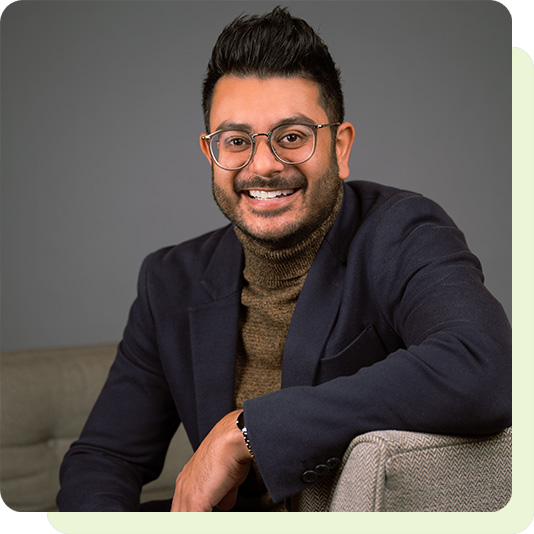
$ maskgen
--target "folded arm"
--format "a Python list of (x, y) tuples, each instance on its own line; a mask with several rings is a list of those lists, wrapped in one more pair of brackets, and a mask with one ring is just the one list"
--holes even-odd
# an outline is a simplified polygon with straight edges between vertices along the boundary
[[(378, 310), (373, 319), (380, 323), (380, 336), (394, 330), (402, 339), (405, 345), (387, 354), (386, 358), (347, 376), (341, 376), (314, 386), (289, 387), (265, 396), (245, 402), (244, 409), (254, 454), (268, 490), (275, 501), (280, 501), (306, 488), (310, 482), (302, 475), (333, 458), (340, 458), (352, 438), (365, 432), (384, 429), (395, 429), (448, 434), (480, 434), (496, 432), (511, 424), (511, 329), (502, 307), (485, 288), (479, 262), (470, 252), (461, 233), (444, 213), (426, 199), (413, 197), (398, 203), (385, 214), (369, 239), (370, 246), (356, 260), (365, 263), (369, 289)], [(349, 259), (347, 278), (351, 266)]]

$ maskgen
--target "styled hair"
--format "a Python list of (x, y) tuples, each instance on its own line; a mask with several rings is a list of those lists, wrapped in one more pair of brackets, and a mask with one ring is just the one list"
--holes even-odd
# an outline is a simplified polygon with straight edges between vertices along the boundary
[(276, 7), (273, 11), (264, 15), (240, 16), (235, 19), (223, 29), (214, 46), (203, 84), (202, 102), (206, 131), (209, 131), (209, 118), (214, 89), (217, 82), (222, 76), (231, 75), (240, 77), (255, 76), (260, 78), (279, 77), (301, 77), (317, 83), (320, 91), (320, 103), (331, 122), (344, 122), (344, 105), (339, 70), (336, 66), (325, 43), (303, 19), (293, 17), (286, 8)]

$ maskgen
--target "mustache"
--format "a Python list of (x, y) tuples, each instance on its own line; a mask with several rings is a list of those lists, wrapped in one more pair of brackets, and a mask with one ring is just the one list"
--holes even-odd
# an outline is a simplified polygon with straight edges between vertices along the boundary
[(266, 179), (260, 176), (256, 175), (247, 179), (241, 178), (236, 179), (233, 186), (235, 194), (238, 194), (246, 190), (253, 189), (274, 189), (278, 190), (287, 189), (299, 189), (307, 187), (307, 180), (302, 174), (297, 174), (289, 177), (284, 177), (279, 175), (272, 178)]

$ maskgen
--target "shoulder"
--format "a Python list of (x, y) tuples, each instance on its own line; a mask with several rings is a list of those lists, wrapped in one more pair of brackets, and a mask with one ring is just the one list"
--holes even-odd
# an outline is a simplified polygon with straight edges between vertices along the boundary
[(161, 248), (149, 254), (148, 258), (153, 262), (158, 262), (163, 264), (189, 261), (198, 262), (209, 260), (215, 250), (223, 239), (228, 238), (227, 233), (234, 234), (231, 224), (227, 226), (211, 231), (181, 243)]
[(418, 193), (361, 181), (354, 190), (359, 197), (362, 221), (360, 228), (362, 234), (361, 239), (364, 244), (365, 260), (370, 270), (385, 288), (384, 277), (393, 280), (402, 280), (404, 275), (410, 277), (424, 268), (427, 273), (438, 266), (448, 264), (451, 268), (468, 267), (481, 271), (480, 262), (470, 251), (463, 233), (448, 214), (438, 203)]
[(419, 225), (423, 220), (428, 221), (435, 220), (448, 225), (455, 226), (453, 221), (439, 204), (417, 192), (401, 189), (369, 181), (353, 181), (346, 184), (356, 194), (361, 222), (376, 227), (386, 228), (391, 225), (392, 229), (400, 229), (400, 225), (409, 227), (413, 224)]
[(225, 226), (179, 244), (162, 248), (150, 253), (143, 262), (140, 273), (145, 273), (147, 277), (168, 278), (185, 283), (201, 279), (207, 267), (212, 261), (218, 250), (236, 251), (240, 245), (231, 225)]
[(464, 235), (444, 209), (434, 201), (418, 193), (382, 185), (377, 183), (360, 181), (346, 183), (355, 194), (360, 222), (353, 242), (355, 253), (376, 271), (400, 269), (400, 265), (423, 263), (451, 255), (469, 253)]

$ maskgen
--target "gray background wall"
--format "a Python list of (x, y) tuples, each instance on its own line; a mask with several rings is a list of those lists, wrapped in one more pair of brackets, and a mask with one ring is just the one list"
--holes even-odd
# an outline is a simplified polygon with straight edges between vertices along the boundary
[[(198, 147), (198, 136), (203, 130), (199, 90), (213, 43), (224, 25), (242, 12), (264, 13), (278, 3), (261, 1), (27, 2), (8, 5), (1, 19), (2, 100), (1, 265), (1, 338), (3, 350), (115, 341), (120, 338), (135, 291), (137, 273), (143, 257), (156, 248), (184, 240), (226, 223), (212, 200), (209, 167)], [(376, 181), (421, 192), (439, 202), (463, 230), (470, 246), (483, 262), (487, 285), (511, 314), (511, 21), (507, 10), (499, 3), (482, 1), (344, 1), (300, 1), (283, 3), (318, 29), (343, 73), (347, 117), (356, 125), (357, 135), (351, 163), (352, 178)]]

